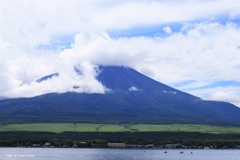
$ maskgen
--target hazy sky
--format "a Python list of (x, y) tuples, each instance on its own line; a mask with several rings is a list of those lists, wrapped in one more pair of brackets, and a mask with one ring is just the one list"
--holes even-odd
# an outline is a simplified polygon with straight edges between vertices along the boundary
[[(72, 86), (82, 86), (76, 90), (82, 92), (92, 92), (103, 93), (107, 89), (94, 78), (97, 76), (96, 65), (118, 65), (131, 67), (154, 79), (170, 86), (205, 99), (228, 101), (240, 107), (240, 0), (119, 0), (115, 1), (109, 0), (93, 1), (69, 0), (0, 0), (0, 97), (29, 97), (51, 92), (57, 92), (61, 93), (73, 90)], [(57, 72), (60, 76), (39, 84), (35, 81), (42, 77)], [(74, 72), (74, 66), (84, 73), (80, 76)]]

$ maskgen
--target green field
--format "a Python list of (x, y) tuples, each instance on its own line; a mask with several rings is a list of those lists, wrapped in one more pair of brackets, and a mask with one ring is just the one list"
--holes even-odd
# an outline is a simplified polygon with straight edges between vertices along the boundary
[(0, 125), (0, 132), (7, 131), (30, 131), (45, 132), (49, 132), (60, 133), (65, 131), (74, 132), (191, 132), (210, 133), (214, 134), (225, 133), (240, 133), (240, 128), (234, 127), (223, 127), (206, 125), (184, 124), (172, 124), (166, 125), (144, 124), (95, 124), (79, 123), (75, 124), (71, 123), (34, 123), (30, 124), (18, 124)]

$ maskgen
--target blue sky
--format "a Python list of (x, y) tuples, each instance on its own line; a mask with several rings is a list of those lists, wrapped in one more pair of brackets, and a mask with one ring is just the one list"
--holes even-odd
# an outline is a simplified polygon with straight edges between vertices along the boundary
[[(106, 89), (96, 81), (95, 65), (118, 65), (131, 67), (148, 76), (158, 81), (207, 100), (226, 101), (240, 106), (240, 57), (240, 0), (213, 0), (209, 1), (203, 0), (143, 0), (115, 1), (105, 0), (101, 1), (73, 0), (25, 0), (21, 1), (15, 0), (1, 0), (0, 5), (0, 78), (0, 97), (30, 97), (46, 93), (55, 92), (63, 93), (71, 90), (71, 86), (84, 86), (77, 92), (104, 93)], [(36, 79), (57, 72), (61, 73), (59, 78), (42, 84), (35, 83)], [(83, 77), (77, 77), (72, 70), (77, 66), (83, 70)]]

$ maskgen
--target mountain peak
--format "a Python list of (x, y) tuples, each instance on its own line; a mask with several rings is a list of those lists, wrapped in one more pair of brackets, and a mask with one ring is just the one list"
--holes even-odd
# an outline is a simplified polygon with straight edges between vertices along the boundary
[(35, 81), (39, 83), (40, 83), (44, 81), (48, 81), (46, 80), (50, 79), (54, 77), (58, 77), (59, 75), (59, 73), (54, 73), (49, 75), (48, 75), (41, 78)]
[[(176, 91), (176, 90), (172, 88), (154, 80), (140, 73), (133, 69), (128, 67), (116, 66), (100, 66), (99, 69), (100, 69), (100, 73), (97, 77), (98, 80), (108, 88), (110, 88), (114, 90), (119, 89), (126, 91), (132, 90), (132, 91), (137, 89), (138, 90), (147, 91), (162, 90), (169, 90)], [(158, 86), (156, 89), (156, 85)]]
[(110, 89), (114, 92), (124, 91), (125, 92), (130, 91), (128, 92), (139, 91), (143, 92), (146, 94), (150, 95), (154, 94), (161, 95), (169, 95), (176, 96), (186, 99), (184, 100), (195, 99), (201, 99), (173, 88), (154, 80), (140, 73), (133, 69), (128, 67), (116, 66), (100, 66), (99, 68), (100, 72), (97, 78), (103, 85)]

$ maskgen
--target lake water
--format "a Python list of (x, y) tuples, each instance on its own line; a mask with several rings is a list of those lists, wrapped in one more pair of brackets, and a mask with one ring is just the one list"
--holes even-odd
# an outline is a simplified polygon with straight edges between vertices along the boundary
[[(240, 160), (240, 150), (197, 150), (191, 150), (171, 149), (167, 150), (161, 149), (84, 149), (62, 148), (64, 149), (58, 148), (0, 148), (0, 160)], [(167, 153), (163, 152), (167, 151)]]

